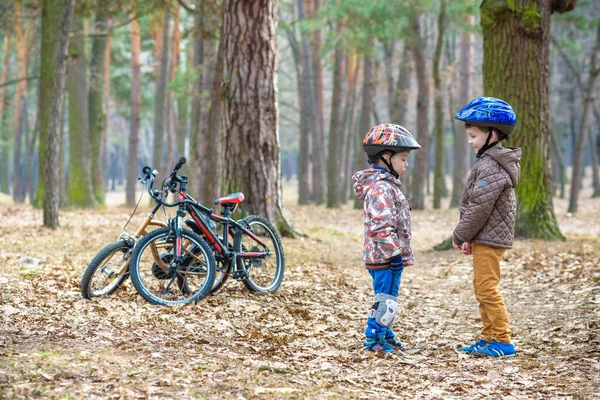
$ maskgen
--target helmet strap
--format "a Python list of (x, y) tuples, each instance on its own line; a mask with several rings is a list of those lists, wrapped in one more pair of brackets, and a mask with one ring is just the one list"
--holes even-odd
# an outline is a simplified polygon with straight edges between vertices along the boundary
[(481, 158), (481, 157), (488, 149), (493, 147), (497, 145), (500, 141), (496, 141), (491, 143), (489, 143), (491, 139), (492, 135), (492, 127), (488, 128), (488, 136), (487, 136), (485, 144), (480, 149), (477, 153), (476, 156), (477, 158)]
[[(395, 170), (392, 165), (390, 161), (386, 160), (383, 156), (385, 152), (386, 151), (382, 151), (382, 152), (374, 156), (369, 158), (368, 163), (369, 161), (369, 164), (373, 165), (376, 160), (378, 159), (382, 161), (385, 165), (389, 172), (397, 179), (399, 178), (399, 175)], [(390, 159), (392, 158), (395, 153), (390, 150), (386, 150), (392, 153), (390, 157)]]

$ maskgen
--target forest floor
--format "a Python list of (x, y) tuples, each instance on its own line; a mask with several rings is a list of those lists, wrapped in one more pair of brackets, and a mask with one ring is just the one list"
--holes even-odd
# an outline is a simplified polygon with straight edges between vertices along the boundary
[[(362, 211), (345, 206), (340, 210), (285, 204), (296, 228), (308, 236), (303, 239), (284, 239), (287, 273), (279, 291), (269, 295), (252, 294), (239, 283), (230, 279), (222, 290), (197, 304), (173, 308), (151, 306), (138, 296), (129, 281), (112, 296), (87, 302), (81, 298), (78, 285), (84, 269), (101, 247), (116, 239), (131, 210), (115, 206), (102, 211), (65, 211), (60, 214), (61, 227), (53, 231), (42, 227), (42, 212), (26, 206), (0, 205), (0, 398), (176, 399), (352, 399), (381, 398), (432, 399), (493, 399), (600, 398), (600, 199), (592, 199), (583, 191), (578, 214), (565, 218), (566, 200), (555, 199), (556, 216), (567, 242), (516, 241), (514, 249), (505, 253), (501, 289), (510, 313), (517, 357), (493, 360), (459, 354), (456, 347), (475, 341), (480, 328), (478, 309), (472, 292), (470, 259), (454, 251), (434, 252), (430, 248), (449, 236), (458, 217), (457, 210), (414, 211), (412, 215), (416, 265), (405, 270), (400, 295), (401, 311), (394, 330), (411, 351), (386, 355), (366, 353), (361, 348), (366, 315), (372, 300), (369, 276), (362, 264)], [(25, 255), (39, 260), (39, 264), (20, 262)]]

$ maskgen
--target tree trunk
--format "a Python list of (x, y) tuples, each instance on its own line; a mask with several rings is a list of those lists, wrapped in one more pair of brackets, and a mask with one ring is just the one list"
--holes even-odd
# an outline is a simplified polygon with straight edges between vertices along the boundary
[[(105, 67), (105, 62), (107, 43), (107, 37), (98, 35), (93, 37), (89, 81), (90, 83), (88, 96), (91, 163), (92, 185), (95, 199), (100, 205), (104, 204), (105, 193), (104, 178), (104, 171), (101, 163), (102, 145), (103, 137), (105, 130), (104, 126), (106, 119), (104, 111)], [(108, 30), (107, 0), (101, 0), (97, 2), (95, 25), (95, 31), (99, 31), (103, 32)]]
[(434, 94), (435, 122), (435, 167), (434, 184), (433, 207), (435, 209), (441, 208), (441, 199), (443, 194), (444, 166), (444, 144), (443, 110), (442, 91), (440, 73), (439, 72), (446, 25), (446, 0), (441, 0), (440, 12), (438, 20), (438, 33), (433, 64)]
[[(4, 146), (0, 147), (0, 192), (9, 194), (9, 161), (10, 153), (9, 149)], [(10, 131), (4, 117), (5, 91), (6, 86), (1, 86), (0, 89), (0, 141), (7, 143), (9, 139), (9, 133)], [(9, 61), (12, 45), (12, 34), (6, 34), (3, 61), (3, 66), (0, 81), (3, 85), (6, 82), (8, 74)]]
[(26, 37), (24, 33), (23, 22), (25, 20), (21, 15), (21, 5), (17, 0), (14, 4), (16, 35), (17, 39), (16, 43), (17, 63), (17, 77), (20, 81), (16, 84), (16, 93), (14, 105), (14, 110), (15, 126), (13, 140), (13, 201), (16, 203), (21, 203), (25, 201), (24, 184), (24, 180), (22, 176), (22, 152), (21, 148), (24, 137), (27, 135), (27, 81), (23, 79), (27, 76), (26, 48), (27, 49)]
[(544, 2), (537, 0), (524, 5), (522, 1), (517, 2), (484, 0), (481, 6), (481, 24), (483, 32), (483, 47), (484, 53), (483, 70), (484, 88), (486, 95), (502, 98), (511, 104), (515, 110), (518, 120), (517, 129), (510, 143), (522, 148), (521, 169), (521, 181), (516, 189), (517, 199), (517, 211), (516, 236), (557, 240), (564, 240), (557, 225), (553, 210), (549, 164), (550, 119), (549, 114), (549, 65), (550, 19), (551, 13), (555, 11), (563, 12), (574, 8), (574, 1), (562, 1)]
[(205, 140), (201, 140), (203, 123), (202, 114), (203, 94), (204, 86), (203, 82), (204, 70), (204, 41), (203, 37), (205, 12), (204, 11), (205, 0), (196, 0), (195, 7), (197, 11), (194, 17), (194, 37), (193, 60), (192, 67), (195, 73), (195, 79), (192, 83), (191, 100), (190, 144), (191, 170), (196, 171), (194, 184), (198, 184), (198, 193), (202, 193), (204, 186), (205, 171), (201, 169), (203, 165), (202, 160), (206, 152), (206, 145)]
[(167, 85), (169, 58), (169, 47), (168, 43), (169, 29), (169, 12), (165, 9), (163, 12), (162, 37), (160, 43), (155, 42), (156, 48), (155, 54), (160, 56), (160, 63), (158, 67), (156, 83), (155, 109), (154, 132), (153, 159), (153, 163), (152, 167), (160, 172), (163, 172), (163, 158), (164, 150), (163, 143), (167, 128)]
[[(101, 157), (100, 161), (102, 170), (106, 172), (108, 164), (107, 162), (108, 142), (108, 126), (110, 113), (112, 109), (111, 105), (110, 90), (110, 73), (111, 57), (112, 35), (107, 37), (104, 61), (104, 83), (103, 94), (105, 114), (104, 118), (101, 151)], [(106, 183), (107, 181), (106, 174), (104, 174), (104, 180), (103, 185), (105, 189), (107, 187)], [(109, 29), (113, 22), (109, 19)]]
[(225, 0), (224, 5), (223, 32), (223, 75), (225, 130), (225, 144), (227, 152), (223, 174), (223, 186), (226, 193), (241, 191), (247, 198), (242, 205), (243, 213), (248, 213), (261, 215), (280, 225), (280, 218), (284, 217), (281, 199), (281, 186), (279, 158), (279, 142), (277, 97), (278, 93), (277, 80), (277, 0), (258, 0), (251, 2), (243, 0)]
[(135, 206), (136, 200), (136, 186), (138, 173), (137, 166), (139, 139), (139, 133), (141, 106), (141, 65), (140, 61), (141, 47), (141, 38), (139, 22), (137, 19), (133, 19), (130, 24), (131, 54), (131, 113), (129, 143), (129, 148), (126, 187), (126, 202), (128, 206)]
[(390, 111), (391, 123), (403, 125), (406, 125), (406, 116), (410, 87), (411, 83), (412, 67), (410, 56), (410, 47), (407, 41), (404, 45), (401, 59), (399, 72), (395, 90), (393, 94), (392, 107)]
[(594, 134), (591, 126), (588, 130), (589, 140), (590, 145), (589, 147), (591, 155), (592, 163), (593, 190), (592, 198), (600, 197), (600, 183), (598, 167), (598, 157)]
[(75, 33), (70, 40), (68, 69), (67, 78), (69, 127), (69, 198), (71, 205), (79, 207), (93, 208), (96, 204), (92, 186), (92, 174), (90, 138), (88, 111), (88, 105), (86, 71), (85, 40), (83, 17), (77, 14), (73, 19), (73, 29)]
[(593, 106), (593, 101), (592, 94), (596, 79), (600, 73), (600, 69), (597, 65), (597, 56), (600, 51), (600, 25), (598, 25), (596, 32), (596, 42), (591, 56), (587, 81), (586, 85), (582, 88), (583, 104), (579, 127), (576, 139), (573, 157), (573, 165), (571, 183), (571, 187), (568, 212), (573, 214), (577, 212), (578, 208), (578, 200), (581, 187), (581, 181), (583, 173), (584, 150), (587, 133), (586, 133), (590, 111), (590, 107)]
[[(343, 49), (341, 44), (341, 40), (338, 39), (335, 47), (333, 80), (334, 78), (333, 87), (329, 135), (327, 169), (327, 208), (338, 208), (341, 206), (340, 191), (341, 184), (340, 180), (342, 167), (340, 154), (343, 148), (342, 137), (342, 93), (343, 89), (342, 80)], [(342, 31), (342, 24), (338, 23), (337, 29), (338, 37)]]
[(429, 160), (429, 125), (428, 121), (429, 109), (429, 94), (430, 90), (426, 72), (426, 61), (424, 57), (424, 40), (421, 38), (419, 18), (417, 14), (412, 17), (413, 21), (411, 43), (411, 48), (414, 60), (418, 86), (417, 105), (417, 139), (422, 148), (416, 151), (413, 179), (411, 186), (413, 198), (412, 203), (413, 209), (417, 210), (424, 209), (424, 189), (429, 171), (428, 158)]
[[(321, 30), (315, 30), (310, 37), (310, 47), (312, 66), (312, 78), (314, 97), (314, 108), (316, 128), (312, 136), (312, 146), (311, 150), (312, 156), (312, 195), (311, 200), (319, 205), (325, 201), (326, 183), (325, 155), (326, 143), (325, 139), (324, 116), (323, 75), (323, 69), (320, 56), (322, 44), (322, 34)], [(313, 17), (320, 7), (321, 0), (308, 0), (308, 4), (312, 4), (309, 17)]]
[[(369, 166), (366, 161), (367, 157), (362, 147), (362, 140), (372, 126), (371, 117), (373, 113), (376, 94), (377, 71), (375, 61), (366, 55), (363, 62), (363, 81), (362, 96), (358, 137), (356, 138), (355, 157), (355, 170), (362, 170)], [(362, 209), (364, 204), (362, 200), (355, 198), (354, 205), (354, 209)]]
[(43, 205), (43, 218), (44, 226), (55, 229), (59, 224), (59, 194), (60, 186), (58, 169), (61, 128), (60, 123), (63, 110), (65, 92), (64, 88), (65, 84), (67, 63), (67, 53), (70, 28), (73, 14), (74, 0), (42, 0), (41, 57), (39, 109), (40, 115), (40, 150), (40, 175), (45, 178), (38, 181), (45, 182), (41, 186), (43, 190), (37, 192), (38, 198), (43, 195), (43, 201), (38, 202)]
[(342, 164), (340, 183), (340, 201), (343, 205), (347, 201), (350, 193), (351, 183), (350, 179), (353, 171), (351, 162), (355, 147), (354, 138), (354, 126), (356, 103), (356, 95), (358, 84), (358, 80), (359, 64), (357, 55), (353, 54), (348, 56), (348, 71), (345, 75), (347, 76), (347, 84), (346, 97), (344, 102), (345, 108), (343, 115), (343, 120), (342, 141), (343, 147), (341, 157), (341, 166)]
[[(451, 202), (450, 206), (454, 208), (459, 206), (462, 199), (468, 171), (470, 166), (469, 147), (464, 130), (464, 124), (458, 121), (452, 121), (455, 127), (454, 136), (454, 155), (453, 188)], [(473, 58), (473, 34), (468, 30), (463, 30), (461, 34), (459, 73), (460, 86), (459, 93), (459, 98), (460, 108), (468, 103), (470, 99), (470, 93)], [(473, 25), (474, 16), (470, 15), (468, 18), (468, 26)]]

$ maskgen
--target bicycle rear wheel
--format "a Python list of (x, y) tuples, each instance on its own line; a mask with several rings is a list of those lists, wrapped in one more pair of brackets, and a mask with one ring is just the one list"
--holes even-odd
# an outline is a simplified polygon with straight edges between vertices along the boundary
[(140, 295), (148, 302), (159, 305), (173, 305), (184, 304), (204, 298), (211, 290), (215, 277), (215, 262), (211, 247), (199, 236), (193, 232), (184, 229), (182, 233), (182, 247), (183, 261), (178, 265), (171, 265), (171, 261), (175, 259), (175, 237), (172, 233), (171, 228), (167, 227), (153, 231), (142, 238), (134, 248), (131, 259), (130, 272), (134, 286)]
[(82, 297), (88, 299), (95, 297), (106, 296), (115, 292), (127, 278), (129, 275), (128, 267), (122, 274), (116, 274), (121, 270), (125, 263), (129, 263), (132, 247), (129, 243), (119, 240), (108, 245), (101, 250), (92, 260), (86, 269), (82, 277), (80, 285)]
[(238, 257), (237, 262), (237, 268), (246, 270), (248, 276), (242, 281), (250, 291), (264, 293), (276, 291), (281, 285), (284, 275), (284, 255), (282, 243), (278, 233), (272, 224), (265, 218), (251, 214), (242, 220), (242, 224), (252, 232), (252, 236), (240, 229), (235, 232), (234, 248), (237, 253), (256, 253), (255, 256)]

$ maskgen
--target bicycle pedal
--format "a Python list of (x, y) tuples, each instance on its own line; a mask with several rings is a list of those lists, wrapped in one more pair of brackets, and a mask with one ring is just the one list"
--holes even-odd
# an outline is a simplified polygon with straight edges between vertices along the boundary
[(244, 280), (248, 278), (248, 274), (247, 271), (243, 270), (237, 270), (239, 271), (235, 271), (232, 273), (232, 277), (237, 280), (240, 281)]

